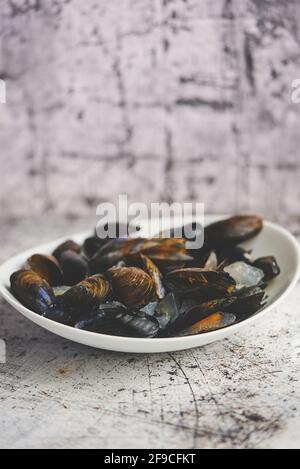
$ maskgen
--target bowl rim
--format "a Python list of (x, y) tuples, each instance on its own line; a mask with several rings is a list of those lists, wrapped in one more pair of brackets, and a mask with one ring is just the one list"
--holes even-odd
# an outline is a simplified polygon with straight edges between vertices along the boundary
[[(180, 337), (154, 338), (145, 338), (118, 336), (80, 330), (70, 326), (58, 323), (57, 322), (43, 317), (22, 305), (12, 294), (8, 289), (9, 277), (6, 286), (3, 277), (7, 277), (7, 270), (19, 260), (24, 259), (34, 252), (47, 252), (51, 248), (70, 238), (83, 238), (90, 235), (91, 231), (86, 231), (62, 237), (53, 241), (26, 250), (12, 257), (3, 263), (0, 267), (0, 295), (12, 306), (23, 315), (35, 323), (38, 321), (38, 325), (55, 334), (60, 335), (59, 333), (52, 330), (51, 325), (55, 325), (59, 329), (67, 331), (71, 331), (73, 335), (84, 338), (92, 337), (98, 339), (100, 349), (101, 347), (101, 341), (112, 341), (119, 346), (134, 345), (139, 346), (143, 344), (148, 345), (180, 345), (181, 349), (184, 344), (189, 345), (193, 342), (196, 347), (198, 338), (210, 338), (210, 342), (216, 341), (220, 337), (224, 336), (224, 331), (229, 330), (232, 335), (241, 328), (253, 322), (281, 304), (294, 288), (300, 278), (300, 247), (296, 238), (288, 230), (277, 224), (264, 219), (264, 226), (268, 227), (278, 232), (288, 240), (294, 251), (295, 255), (295, 269), (291, 282), (282, 294), (274, 301), (250, 317), (242, 321), (221, 329), (200, 334)], [(217, 220), (226, 218), (226, 215), (206, 215), (206, 218), (212, 218)], [(76, 341), (75, 336), (74, 339), (68, 339)], [(104, 348), (109, 349), (106, 345)]]

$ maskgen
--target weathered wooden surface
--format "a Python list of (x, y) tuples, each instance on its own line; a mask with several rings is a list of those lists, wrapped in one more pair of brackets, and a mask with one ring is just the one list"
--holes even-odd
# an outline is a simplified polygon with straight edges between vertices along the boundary
[(115, 200), (119, 193), (128, 193), (133, 201), (194, 200), (205, 202), (207, 212), (231, 212), (237, 210), (260, 211), (272, 218), (298, 217), (300, 190), (299, 146), (300, 142), (299, 121), (300, 107), (291, 103), (291, 82), (300, 76), (300, 8), (298, 0), (113, 0), (1, 0), (0, 25), (1, 42), (0, 57), (0, 76), (8, 82), (8, 104), (0, 107), (1, 188), (1, 214), (20, 215), (54, 211), (71, 214), (94, 213), (96, 204), (103, 200)]
[[(2, 301), (0, 303), (0, 337), (7, 340), (7, 363), (0, 366), (0, 448), (116, 448), (258, 448), (299, 447), (300, 443), (300, 338), (300, 317), (299, 312), (300, 286), (282, 306), (231, 339), (198, 349), (179, 353), (141, 356), (107, 352), (88, 348), (57, 337), (35, 326)], [(40, 221), (38, 233), (36, 220), (4, 223), (0, 251), (0, 262), (21, 249), (88, 226), (87, 222), (63, 221), (50, 217)]]

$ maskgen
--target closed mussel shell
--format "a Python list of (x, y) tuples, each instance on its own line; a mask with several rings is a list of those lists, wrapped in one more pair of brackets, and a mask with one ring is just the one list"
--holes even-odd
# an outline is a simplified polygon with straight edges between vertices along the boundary
[(265, 257), (257, 259), (253, 264), (256, 267), (264, 272), (264, 280), (268, 282), (280, 275), (280, 268), (275, 257), (273, 256), (267, 256), (269, 257)]
[(57, 260), (54, 256), (50, 256), (41, 254), (34, 254), (28, 259), (25, 267), (35, 272), (42, 278), (48, 282), (52, 287), (58, 286), (63, 284), (63, 273), (59, 264)]
[(74, 326), (74, 321), (71, 315), (64, 309), (62, 304), (61, 304), (59, 300), (56, 305), (52, 308), (43, 313), (43, 317), (50, 320), (66, 325), (70, 326)]
[(68, 251), (73, 251), (76, 253), (80, 253), (81, 251), (81, 246), (77, 243), (72, 240), (67, 240), (61, 244), (54, 250), (53, 255), (59, 262), (63, 252)]
[(94, 309), (89, 315), (85, 315), (85, 317), (80, 319), (75, 325), (75, 328), (92, 332), (105, 333), (115, 332), (112, 330), (116, 325), (115, 321), (115, 317), (123, 314), (127, 313), (127, 308), (119, 302), (115, 301), (109, 301), (111, 302), (101, 303), (98, 308)]
[(21, 270), (13, 273), (10, 279), (12, 293), (19, 299), (19, 300), (23, 305), (41, 315), (54, 308), (56, 304), (55, 295), (50, 285), (34, 271), (26, 270)]
[(261, 218), (257, 216), (246, 215), (236, 216), (210, 225), (205, 228), (205, 245), (213, 247), (223, 246), (233, 244), (239, 244), (252, 238), (261, 232), (263, 228), (263, 222)]
[(112, 289), (117, 298), (127, 307), (139, 309), (154, 300), (156, 295), (155, 290), (155, 286), (152, 278), (145, 272), (141, 269), (136, 267), (114, 267), (109, 270), (108, 273), (110, 277)]
[(64, 309), (74, 318), (79, 318), (90, 313), (99, 307), (100, 303), (107, 297), (109, 290), (109, 284), (103, 275), (94, 275), (96, 276), (90, 277), (69, 289), (61, 298), (61, 301)]
[(92, 332), (101, 332), (105, 326), (106, 319), (106, 315), (103, 311), (99, 310), (95, 315), (86, 319), (83, 319), (79, 321), (75, 324), (75, 328), (78, 329), (87, 331)]
[(77, 284), (83, 280), (88, 277), (90, 272), (88, 263), (81, 254), (79, 254), (71, 250), (67, 250), (69, 251), (64, 251), (61, 255), (60, 262), (64, 277), (64, 284), (72, 286)]
[(122, 335), (132, 337), (151, 338), (156, 337), (160, 329), (159, 323), (155, 317), (149, 316), (145, 313), (141, 311), (133, 312), (128, 311), (116, 314), (112, 320), (111, 325), (111, 331), (107, 330), (107, 332), (113, 334), (118, 335)]
[(214, 313), (223, 310), (227, 307), (227, 308), (237, 300), (233, 297), (227, 298), (214, 300), (188, 308), (185, 310), (181, 310), (180, 315), (172, 326), (172, 330), (180, 330), (188, 327), (204, 319)]

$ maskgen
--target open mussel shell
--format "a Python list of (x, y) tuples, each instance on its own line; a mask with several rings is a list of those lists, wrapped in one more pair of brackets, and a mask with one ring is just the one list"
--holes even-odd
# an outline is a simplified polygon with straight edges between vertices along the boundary
[(174, 238), (166, 239), (155, 238), (151, 241), (155, 244), (151, 247), (145, 247), (141, 250), (142, 254), (143, 254), (150, 258), (155, 262), (158, 261), (167, 262), (186, 262), (192, 260), (192, 258), (189, 254), (186, 248), (186, 240), (182, 238)]
[[(129, 225), (125, 223), (117, 222), (109, 222), (109, 223), (97, 225), (94, 231), (94, 235), (88, 238), (84, 241), (83, 248), (83, 252), (85, 256), (89, 259), (95, 258), (93, 262), (97, 262), (100, 258), (107, 251), (107, 247), (112, 250), (119, 249), (120, 246), (129, 239), (128, 236)], [(102, 250), (99, 256), (98, 253)], [(110, 264), (107, 268), (112, 266)], [(132, 242), (132, 238), (130, 241)]]
[(75, 285), (82, 281), (89, 276), (90, 272), (88, 263), (81, 254), (76, 253), (76, 252), (71, 250), (67, 250), (62, 253), (60, 258), (60, 262), (64, 277), (64, 283), (71, 286)]
[(79, 254), (81, 251), (81, 246), (77, 243), (72, 240), (67, 240), (61, 244), (54, 250), (53, 255), (60, 263), (61, 255), (66, 251), (72, 251)]
[(256, 260), (253, 264), (254, 266), (264, 272), (264, 280), (267, 282), (272, 280), (278, 276), (280, 275), (281, 271), (276, 259), (274, 256), (266, 256), (268, 257), (263, 257)]
[(263, 228), (263, 222), (261, 218), (257, 216), (243, 215), (245, 216), (236, 216), (210, 225), (205, 228), (205, 245), (215, 247), (233, 244), (239, 244), (248, 240), (260, 233)]
[(167, 276), (166, 279), (168, 285), (171, 290), (177, 292), (181, 295), (188, 295), (195, 294), (193, 295), (201, 294), (214, 297), (215, 298), (221, 298), (232, 294), (236, 288), (236, 282), (227, 273), (223, 272), (205, 271), (200, 268), (187, 268), (170, 272)]
[(63, 284), (63, 273), (61, 268), (57, 260), (54, 256), (50, 256), (41, 254), (33, 254), (27, 261), (25, 267), (32, 271), (36, 272), (39, 276), (45, 280), (52, 286), (58, 286)]
[(258, 287), (251, 287), (249, 288), (244, 288), (235, 293), (235, 301), (224, 309), (228, 312), (234, 313), (239, 321), (246, 319), (261, 310), (266, 304), (267, 297), (265, 292), (262, 288)]
[(125, 305), (128, 307), (138, 309), (146, 305), (156, 299), (155, 285), (151, 276), (141, 269), (136, 267), (113, 267), (108, 272), (110, 279), (113, 292), (118, 299)]
[(235, 323), (236, 317), (234, 314), (221, 312), (216, 312), (201, 320), (189, 327), (175, 334), (180, 337), (200, 334), (210, 332), (224, 328), (230, 326)]
[(189, 262), (185, 261), (183, 261), (161, 260), (155, 259), (155, 263), (163, 275), (164, 276), (173, 271), (185, 268), (190, 261)]
[(109, 284), (103, 275), (99, 274), (88, 278), (77, 285), (71, 288), (61, 297), (61, 301), (64, 310), (74, 318), (79, 318), (90, 313), (99, 307), (100, 303), (105, 300), (109, 292)]
[(214, 313), (223, 310), (227, 307), (227, 308), (237, 300), (233, 297), (228, 297), (228, 298), (212, 300), (211, 301), (194, 306), (194, 305), (189, 308), (180, 311), (180, 314), (177, 319), (172, 326), (172, 330), (177, 331), (190, 326), (204, 319)]
[(142, 254), (154, 261), (156, 265), (158, 261), (175, 263), (173, 262), (185, 262), (192, 259), (188, 254), (185, 247), (185, 240), (181, 239), (167, 239), (153, 238), (149, 239), (139, 238), (130, 238), (126, 239), (116, 239), (108, 241), (105, 245), (101, 247), (97, 253), (90, 259), (90, 265), (92, 272), (103, 272), (116, 265), (126, 257)]
[(24, 306), (41, 315), (55, 308), (56, 302), (54, 293), (50, 285), (34, 271), (26, 270), (21, 270), (14, 273), (10, 278), (11, 290), (16, 297)]
[(129, 255), (131, 247), (132, 247), (134, 240), (130, 239), (114, 239), (108, 241), (103, 245), (100, 248), (92, 257), (90, 260), (90, 268), (92, 273), (102, 273), (114, 266), (120, 261)]

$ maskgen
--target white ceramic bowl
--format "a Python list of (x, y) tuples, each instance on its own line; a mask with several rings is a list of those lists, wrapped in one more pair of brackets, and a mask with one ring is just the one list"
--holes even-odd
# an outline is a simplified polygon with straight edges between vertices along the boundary
[[(281, 275), (270, 284), (267, 291), (269, 296), (268, 303), (263, 310), (243, 322), (231, 326), (227, 328), (198, 335), (178, 338), (161, 338), (155, 339), (133, 338), (113, 336), (83, 331), (51, 321), (40, 316), (23, 306), (9, 291), (9, 278), (12, 273), (21, 268), (27, 258), (34, 253), (51, 253), (63, 240), (71, 238), (80, 243), (91, 233), (90, 232), (66, 237), (44, 245), (36, 247), (12, 258), (0, 267), (0, 293), (14, 308), (36, 324), (64, 338), (93, 347), (115, 351), (135, 353), (153, 353), (177, 351), (202, 346), (223, 339), (236, 333), (241, 329), (258, 320), (271, 309), (278, 305), (280, 301), (284, 300), (296, 284), (300, 275), (300, 253), (297, 241), (288, 231), (270, 222), (265, 222), (265, 227), (259, 236), (243, 245), (247, 248), (252, 248), (254, 258), (269, 255), (275, 255), (281, 268)], [(224, 217), (206, 216), (206, 225)]]

